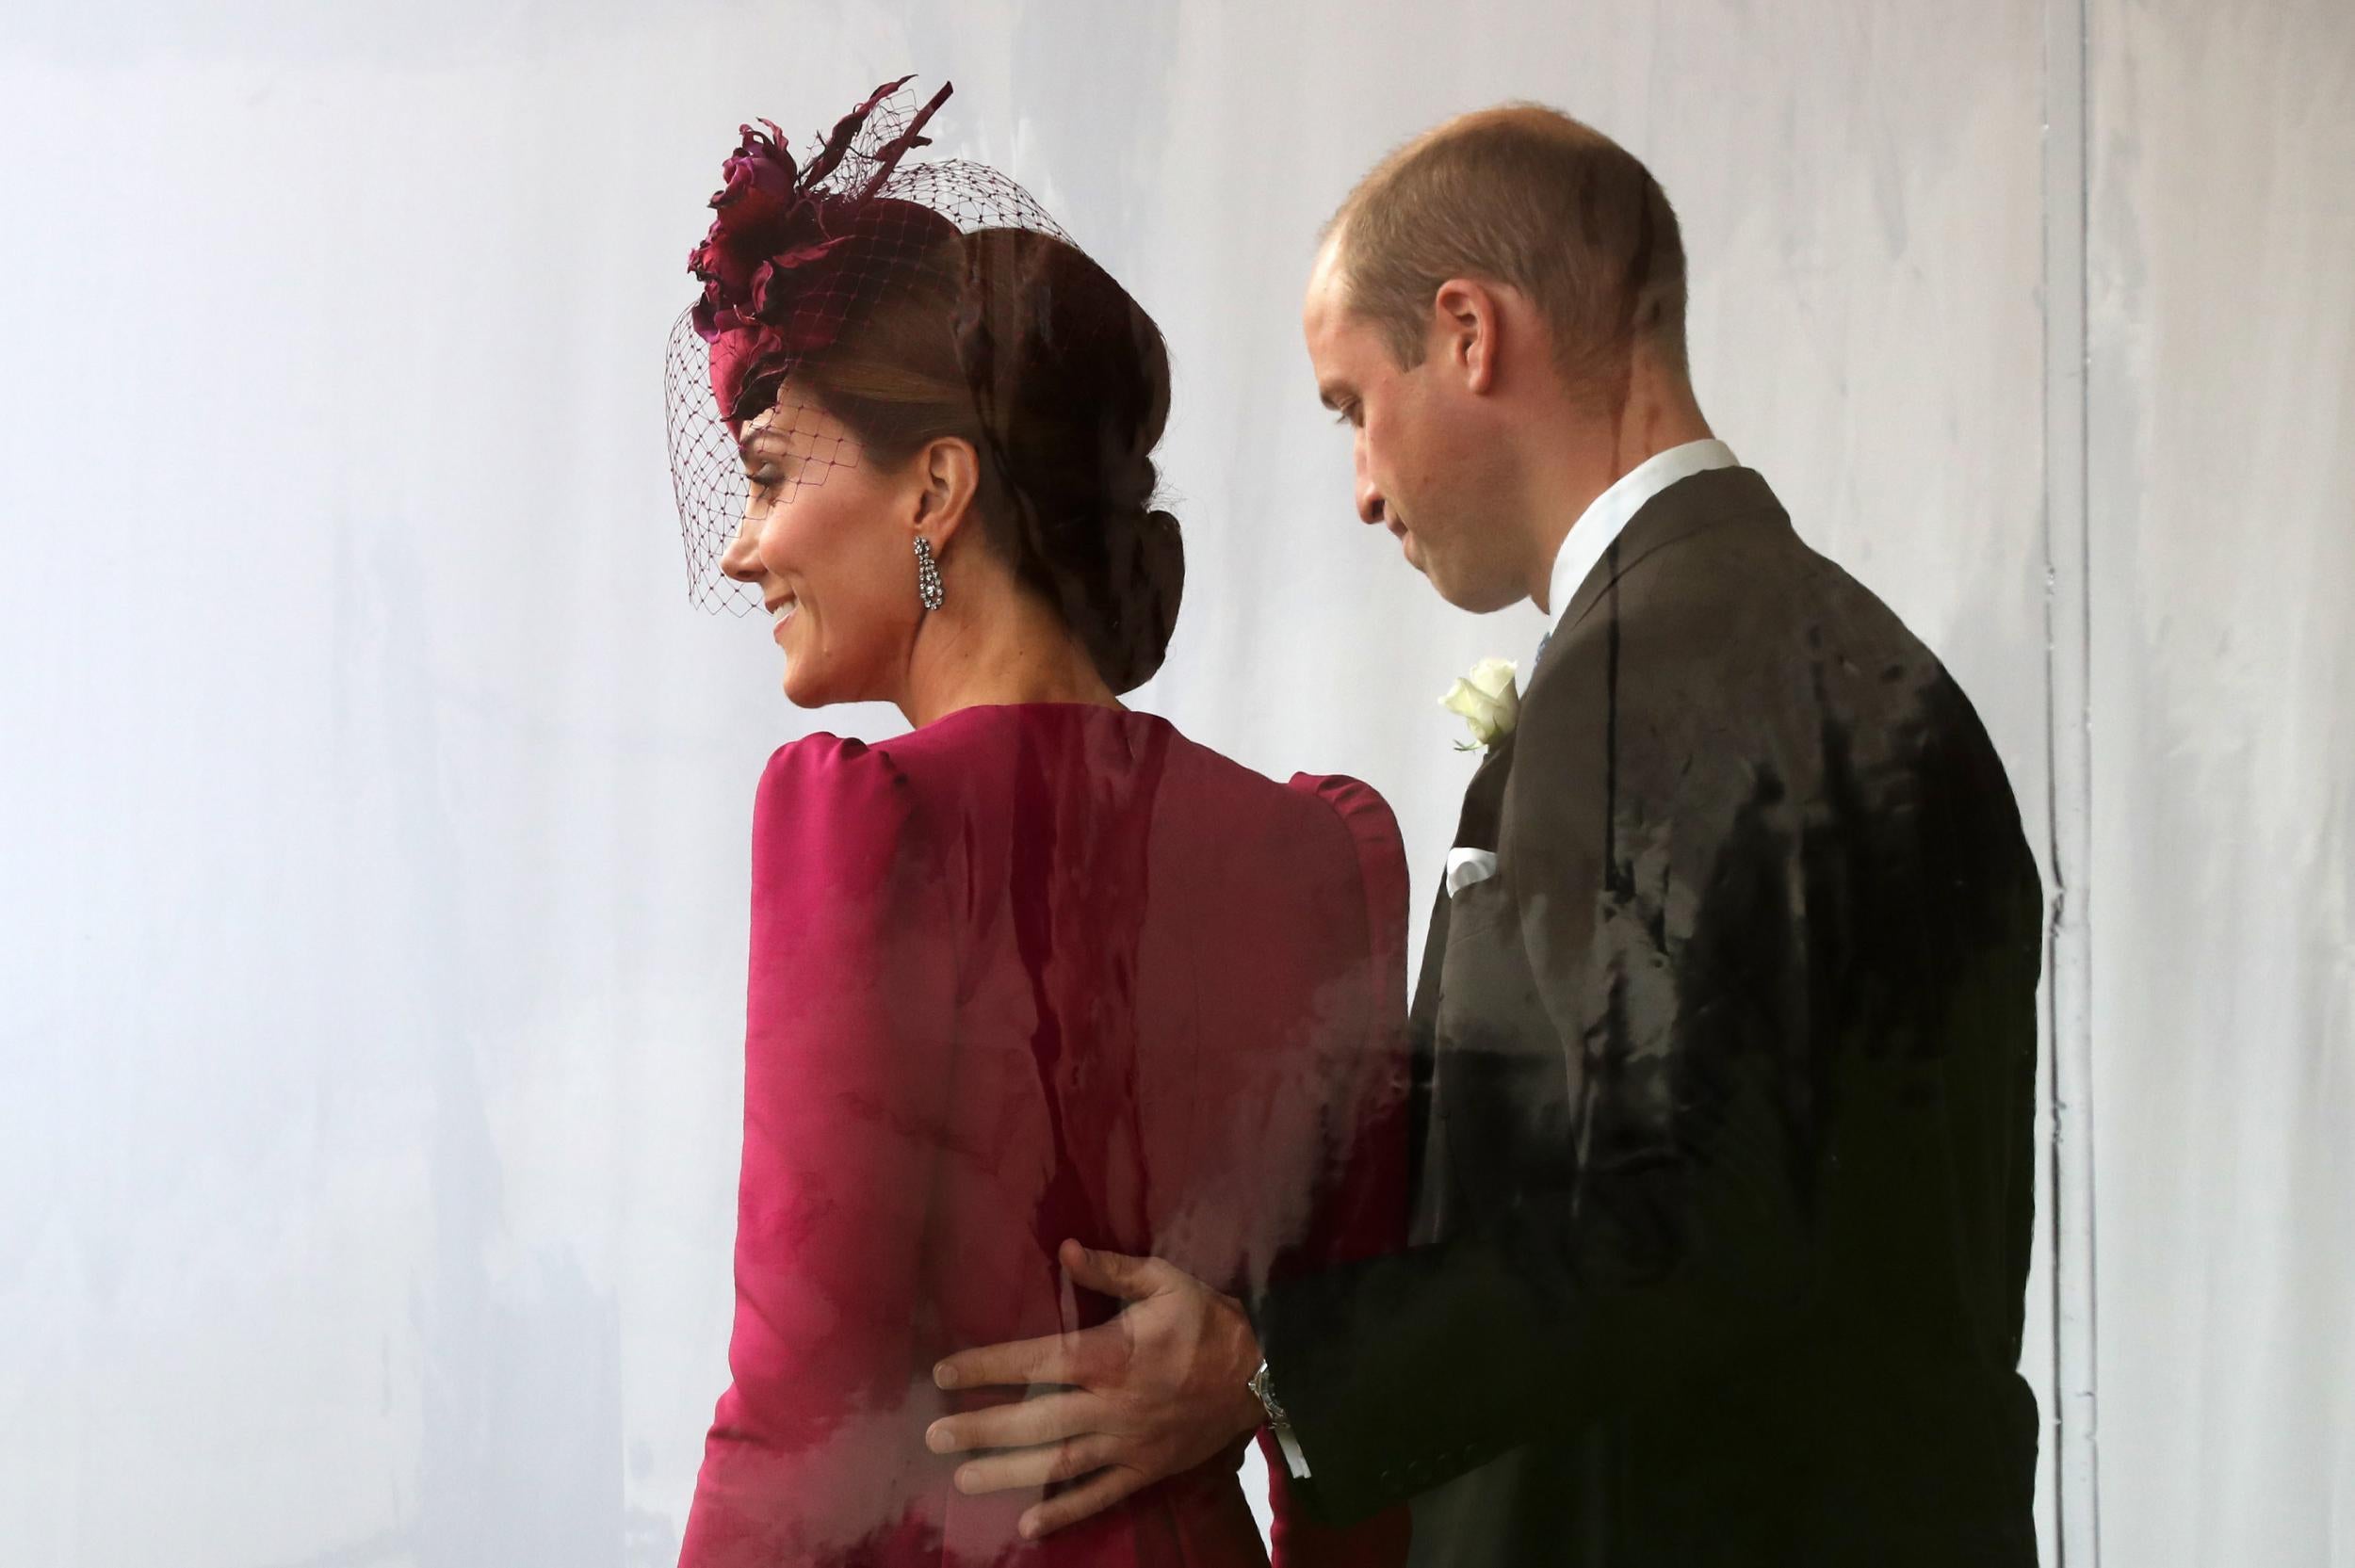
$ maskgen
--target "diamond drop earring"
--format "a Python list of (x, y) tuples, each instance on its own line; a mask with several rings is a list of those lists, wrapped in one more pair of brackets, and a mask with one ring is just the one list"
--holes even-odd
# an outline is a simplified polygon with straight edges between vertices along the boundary
[(929, 541), (919, 535), (914, 540), (914, 550), (918, 563), (918, 578), (920, 602), (926, 610), (936, 610), (941, 607), (945, 596), (936, 563)]

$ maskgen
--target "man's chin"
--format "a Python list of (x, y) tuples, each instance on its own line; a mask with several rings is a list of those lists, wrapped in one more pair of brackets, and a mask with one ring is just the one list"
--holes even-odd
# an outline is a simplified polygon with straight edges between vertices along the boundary
[(1494, 589), (1477, 590), (1457, 580), (1443, 562), (1435, 563), (1424, 554), (1415, 535), (1408, 533), (1402, 536), (1402, 552), (1406, 562), (1421, 574), (1444, 601), (1453, 606), (1475, 614), (1486, 614), (1507, 606), (1525, 596), (1518, 592), (1507, 592), (1501, 597)]
[(1421, 548), (1412, 534), (1404, 537), (1402, 554), (1407, 564), (1420, 574), (1443, 599), (1452, 604), (1456, 603), (1456, 597), (1451, 587), (1451, 578), (1444, 562), (1435, 562)]
[(1511, 587), (1496, 585), (1468, 584), (1444, 574), (1436, 575), (1426, 570), (1424, 574), (1439, 596), (1453, 607), (1476, 615), (1493, 614), (1524, 601), (1528, 595)]

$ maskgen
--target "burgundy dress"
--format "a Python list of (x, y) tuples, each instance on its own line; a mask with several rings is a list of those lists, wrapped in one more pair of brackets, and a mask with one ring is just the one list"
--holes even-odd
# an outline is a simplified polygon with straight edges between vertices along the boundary
[[(1224, 1290), (1397, 1248), (1405, 1236), (1405, 861), (1394, 821), (1379, 795), (1355, 780), (1299, 776), (1282, 786), (1189, 741), (1151, 715), (1072, 703), (972, 707), (876, 746), (820, 734), (780, 749), (756, 798), (744, 1126), (730, 1386), (710, 1430), (681, 1560), (685, 1568), (770, 1568), (784, 1563), (1223, 1565), (1267, 1561), (1236, 1475), (1242, 1446), (1042, 1543), (1020, 1543), (1015, 1522), (1038, 1492), (965, 1497), (921, 1437), (934, 1417), (1009, 1394), (940, 1395), (929, 1370), (945, 1352), (1104, 1321), (1117, 1304), (1073, 1289), (1054, 1260), (1060, 1240), (1165, 1258)], [(1278, 1563), (1375, 1565), (1405, 1560), (1404, 1510), (1348, 1531), (1325, 1531), (1290, 1509), (1274, 1451)]]

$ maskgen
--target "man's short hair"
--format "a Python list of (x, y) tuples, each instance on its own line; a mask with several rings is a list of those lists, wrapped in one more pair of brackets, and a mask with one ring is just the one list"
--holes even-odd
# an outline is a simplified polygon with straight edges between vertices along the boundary
[(1532, 104), (1513, 104), (1458, 117), (1398, 149), (1363, 178), (1324, 229), (1327, 239), (1339, 234), (1347, 307), (1376, 327), (1404, 368), (1421, 363), (1435, 291), (1449, 278), (1466, 277), (1512, 286), (1531, 300), (1551, 330), (1559, 369), (1575, 391), (1600, 394), (1619, 381), (1633, 346), (1644, 344), (1679, 375), (1685, 374), (1685, 264), (1678, 222), (1665, 193), (1643, 164), (1606, 136), (1559, 111)]

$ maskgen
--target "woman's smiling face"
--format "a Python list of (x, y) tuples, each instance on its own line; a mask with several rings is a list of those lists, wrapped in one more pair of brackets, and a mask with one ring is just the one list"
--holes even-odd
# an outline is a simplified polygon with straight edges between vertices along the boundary
[(757, 588), (786, 657), (783, 690), (797, 706), (895, 698), (920, 616), (913, 542), (921, 487), (913, 475), (880, 470), (840, 420), (789, 383), (776, 405), (737, 431), (750, 493), (739, 526), (721, 563), (726, 576)]

